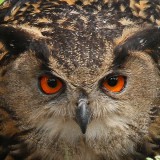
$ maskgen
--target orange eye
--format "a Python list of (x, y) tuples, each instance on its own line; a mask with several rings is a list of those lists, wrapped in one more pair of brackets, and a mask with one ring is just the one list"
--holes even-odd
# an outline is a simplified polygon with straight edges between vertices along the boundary
[(63, 84), (60, 79), (59, 79), (56, 77), (45, 75), (41, 77), (40, 80), (40, 86), (42, 90), (45, 94), (55, 94), (60, 91), (61, 88), (62, 90)]
[(124, 88), (125, 84), (125, 77), (120, 75), (118, 76), (112, 76), (108, 78), (107, 78), (103, 81), (102, 86), (109, 91), (114, 92), (119, 92)]

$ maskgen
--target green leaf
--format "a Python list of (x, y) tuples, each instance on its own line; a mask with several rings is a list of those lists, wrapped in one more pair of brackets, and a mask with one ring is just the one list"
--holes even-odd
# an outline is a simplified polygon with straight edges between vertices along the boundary
[(0, 5), (3, 1), (5, 0), (0, 0)]
[(160, 155), (158, 156), (157, 157), (156, 155), (155, 160), (160, 160)]
[(145, 159), (147, 160), (153, 160), (153, 159), (148, 157), (148, 158)]

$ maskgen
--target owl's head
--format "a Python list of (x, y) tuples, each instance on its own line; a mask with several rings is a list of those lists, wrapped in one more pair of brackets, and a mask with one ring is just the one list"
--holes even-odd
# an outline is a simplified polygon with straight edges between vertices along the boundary
[(62, 29), (54, 33), (52, 37), (45, 36), (38, 30), (34, 28), (15, 27), (9, 26), (0, 26), (1, 67), (0, 90), (0, 94), (2, 109), (12, 116), (18, 129), (21, 133), (27, 131), (25, 140), (30, 146), (35, 145), (41, 150), (44, 148), (51, 151), (43, 153), (48, 154), (53, 154), (56, 147), (63, 148), (60, 146), (70, 146), (67, 148), (77, 148), (77, 146), (82, 146), (89, 149), (93, 154), (111, 156), (115, 159), (119, 156), (125, 155), (133, 152), (137, 144), (143, 141), (144, 136), (148, 134), (148, 129), (151, 119), (152, 109), (159, 105), (158, 95), (159, 97), (160, 79), (159, 74), (160, 56), (159, 52), (160, 48), (160, 29), (156, 27), (147, 29), (137, 28), (126, 29), (123, 33), (114, 39), (109, 39), (104, 35), (98, 35), (95, 33), (86, 32), (86, 34), (79, 32), (67, 32)]

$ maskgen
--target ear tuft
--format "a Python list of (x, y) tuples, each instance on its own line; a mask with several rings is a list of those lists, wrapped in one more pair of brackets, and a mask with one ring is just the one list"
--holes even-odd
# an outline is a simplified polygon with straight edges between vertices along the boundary
[(117, 66), (123, 64), (126, 59), (127, 59), (128, 53), (130, 51), (143, 51), (147, 53), (151, 56), (158, 66), (159, 69), (160, 67), (160, 27), (154, 27), (152, 28), (148, 28), (138, 32), (133, 35), (127, 39), (125, 41), (122, 45), (118, 45), (115, 49), (114, 51), (115, 55), (115, 59), (114, 64)]
[(25, 28), (23, 28), (7, 25), (1, 25), (0, 28), (0, 63), (3, 64), (6, 59), (9, 59), (11, 57), (15, 57), (21, 53), (22, 53), (29, 49), (31, 42), (36, 41), (34, 38), (35, 37), (34, 34)]
[(32, 36), (26, 31), (22, 29), (13, 27), (11, 26), (0, 26), (0, 41), (2, 45), (3, 43), (3, 48), (7, 48), (5, 49), (7, 50), (14, 53), (18, 54), (19, 52), (23, 52), (27, 49), (29, 45), (32, 40)]
[(1, 25), (0, 28), (0, 65), (5, 65), (7, 64), (14, 59), (18, 57), (18, 55), (22, 53), (26, 53), (25, 51), (31, 50), (35, 52), (37, 57), (45, 61), (48, 61), (48, 56), (50, 52), (48, 49), (48, 47), (46, 44), (46, 37), (43, 37), (43, 36), (40, 31), (35, 28), (30, 28), (24, 27), (22, 26), (18, 27), (7, 25)]

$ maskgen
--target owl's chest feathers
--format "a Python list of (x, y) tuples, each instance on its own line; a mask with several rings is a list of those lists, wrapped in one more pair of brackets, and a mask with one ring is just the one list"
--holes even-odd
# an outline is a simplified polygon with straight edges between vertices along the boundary
[[(102, 127), (102, 123), (93, 123), (89, 126), (86, 134), (82, 134), (80, 129), (75, 122), (70, 122), (60, 125), (59, 122), (52, 121), (52, 125), (54, 125), (54, 128), (50, 126), (50, 130), (48, 125), (41, 127), (40, 131), (35, 133), (35, 137), (33, 131), (31, 137), (26, 140), (29, 146), (29, 150), (33, 150), (33, 146), (35, 146), (35, 151), (32, 156), (36, 156), (41, 155), (42, 159), (53, 160), (53, 159), (60, 160), (103, 160), (103, 159), (107, 160), (111, 158), (111, 157), (115, 160), (119, 160), (127, 155), (132, 154), (135, 145), (135, 141), (138, 141), (137, 135), (127, 132), (120, 131), (117, 126), (117, 131), (114, 131), (110, 137), (112, 130), (109, 129), (105, 131)], [(126, 136), (129, 135), (135, 137), (134, 142)], [(120, 135), (118, 139), (113, 137)], [(58, 124), (56, 129), (56, 123)]]
[[(87, 142), (82, 138), (80, 138), (78, 142), (74, 144), (70, 144), (67, 142), (63, 140), (58, 142), (59, 143), (54, 142), (53, 146), (51, 146), (48, 148), (46, 149), (42, 144), (41, 146), (36, 148), (36, 150), (31, 157), (37, 156), (41, 156), (42, 159), (53, 160), (96, 160), (103, 160), (103, 159), (107, 160), (113, 158), (113, 160), (121, 160), (122, 157), (122, 160), (125, 156), (126, 160), (130, 160), (126, 158), (129, 158), (130, 154), (132, 154), (131, 150), (133, 149), (132, 146), (134, 145), (132, 141), (128, 146), (128, 150), (121, 151), (124, 149), (120, 150), (115, 150), (114, 148), (110, 148), (110, 146), (108, 146), (108, 149), (106, 149), (107, 145), (106, 143), (105, 147), (102, 141), (102, 146), (96, 146), (97, 144), (100, 145), (98, 140), (97, 142), (96, 139), (93, 141), (91, 141), (91, 144), (87, 144)], [(114, 141), (115, 144), (113, 145), (121, 146), (121, 145), (117, 140), (117, 145)], [(122, 152), (128, 152), (128, 154), (124, 155), (123, 156)], [(95, 148), (97, 149), (95, 152)], [(94, 151), (93, 149), (94, 147)]]

